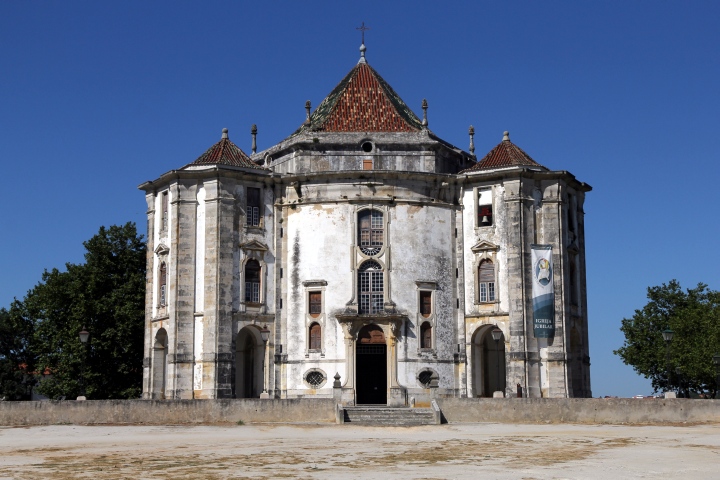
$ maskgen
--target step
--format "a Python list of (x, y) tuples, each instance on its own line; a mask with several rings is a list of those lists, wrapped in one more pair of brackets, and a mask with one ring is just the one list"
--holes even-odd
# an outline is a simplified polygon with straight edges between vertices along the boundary
[(348, 406), (343, 408), (343, 418), (345, 423), (369, 425), (402, 426), (429, 425), (433, 425), (438, 423), (435, 411), (431, 408), (388, 407), (386, 406), (362, 406)]

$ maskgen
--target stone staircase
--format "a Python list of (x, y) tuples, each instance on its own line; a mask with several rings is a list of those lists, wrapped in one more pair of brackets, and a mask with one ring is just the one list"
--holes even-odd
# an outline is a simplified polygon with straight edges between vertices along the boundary
[(338, 423), (349, 423), (359, 425), (388, 426), (403, 426), (436, 425), (441, 423), (440, 411), (435, 403), (431, 408), (389, 407), (384, 405), (338, 406)]

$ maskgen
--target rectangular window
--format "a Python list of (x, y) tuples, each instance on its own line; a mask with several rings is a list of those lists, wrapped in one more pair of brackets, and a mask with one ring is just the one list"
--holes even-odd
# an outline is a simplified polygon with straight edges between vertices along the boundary
[(478, 271), (479, 295), (479, 302), (494, 302), (496, 297), (495, 286), (495, 271), (494, 264), (488, 260), (483, 260), (480, 265)]
[(321, 313), (322, 307), (321, 302), (322, 298), (322, 294), (318, 291), (319, 292), (309, 292), (309, 314), (314, 318), (318, 317)]
[(432, 310), (432, 292), (428, 291), (420, 291), (420, 312), (422, 316), (427, 317), (431, 316)]
[(162, 221), (161, 230), (167, 230), (168, 226), (168, 192), (163, 192), (162, 197)]
[(247, 226), (260, 226), (260, 208), (261, 204), (260, 199), (260, 188), (247, 187), (247, 205), (246, 222)]
[(360, 271), (360, 297), (359, 314), (378, 313), (384, 311), (383, 275), (383, 271)]
[(478, 190), (478, 226), (492, 226), (493, 224), (492, 188)]
[(370, 159), (365, 159), (367, 160), (363, 160), (363, 170), (372, 170), (373, 168), (373, 161)]

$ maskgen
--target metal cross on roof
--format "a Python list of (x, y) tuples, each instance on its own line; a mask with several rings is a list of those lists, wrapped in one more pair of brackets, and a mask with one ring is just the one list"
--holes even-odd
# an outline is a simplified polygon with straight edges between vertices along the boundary
[(361, 27), (356, 27), (356, 29), (361, 31), (362, 33), (362, 43), (364, 46), (364, 35), (365, 31), (370, 30), (370, 28), (365, 26), (363, 20)]

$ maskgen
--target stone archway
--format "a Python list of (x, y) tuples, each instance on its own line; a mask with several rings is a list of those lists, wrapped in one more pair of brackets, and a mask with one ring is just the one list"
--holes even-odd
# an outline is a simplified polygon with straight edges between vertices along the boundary
[(241, 329), (236, 338), (235, 347), (235, 374), (233, 380), (234, 394), (235, 398), (259, 398), (263, 388), (263, 367), (264, 345), (257, 329), (253, 327), (249, 326)]
[(492, 397), (495, 391), (506, 392), (506, 362), (505, 341), (504, 334), (497, 343), (493, 340), (491, 332), (497, 327), (491, 324), (478, 329), (473, 336), (471, 352), (472, 358), (472, 397)]
[(383, 330), (377, 325), (372, 324), (364, 326), (359, 332), (356, 347), (356, 370), (355, 374), (356, 382), (356, 400), (358, 404), (387, 404), (388, 387), (387, 380), (387, 344)]

